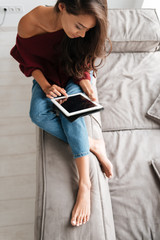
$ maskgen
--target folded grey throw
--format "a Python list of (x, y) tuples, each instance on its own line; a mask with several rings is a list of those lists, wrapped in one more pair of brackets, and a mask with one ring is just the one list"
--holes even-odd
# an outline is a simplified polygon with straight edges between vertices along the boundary
[(146, 116), (149, 118), (150, 118), (160, 124), (160, 93), (152, 105), (147, 112)]

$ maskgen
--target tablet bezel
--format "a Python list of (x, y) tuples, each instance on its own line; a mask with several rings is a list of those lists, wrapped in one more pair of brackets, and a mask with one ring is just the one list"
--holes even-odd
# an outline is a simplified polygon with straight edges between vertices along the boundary
[(86, 99), (93, 103), (96, 106), (89, 108), (80, 110), (70, 113), (60, 104), (57, 101), (57, 100), (66, 98), (66, 96), (62, 96), (54, 98), (51, 99), (51, 100), (64, 114), (68, 117), (74, 116), (78, 114), (81, 114), (94, 110), (92, 111), (96, 110), (100, 110), (104, 108), (98, 103), (94, 101), (93, 101), (83, 93), (78, 93), (74, 94), (68, 95), (68, 97), (77, 96), (75, 95), (80, 95), (84, 97)]

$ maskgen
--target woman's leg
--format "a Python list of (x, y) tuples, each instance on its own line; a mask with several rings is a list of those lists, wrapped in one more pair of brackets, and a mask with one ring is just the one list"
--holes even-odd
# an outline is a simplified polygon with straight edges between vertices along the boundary
[(56, 115), (53, 108), (53, 104), (49, 98), (46, 98), (46, 96), (39, 85), (35, 80), (33, 80), (32, 95), (32, 97), (30, 107), (30, 116), (32, 121), (41, 128), (47, 132), (66, 142), (67, 142), (67, 139), (62, 127), (60, 119)]
[[(71, 123), (65, 118), (63, 114), (60, 114), (60, 120), (53, 111), (53, 104), (50, 99), (47, 98), (36, 81), (34, 80), (32, 92), (32, 98), (31, 102), (30, 115), (33, 122), (46, 131), (55, 136), (66, 142), (68, 142), (72, 150), (75, 159), (79, 174), (79, 189), (77, 198), (76, 203), (73, 209), (72, 213), (72, 217), (71, 221), (72, 225), (78, 225), (85, 222), (89, 220), (90, 210), (90, 190), (89, 167), (89, 160), (88, 156), (90, 147), (89, 146), (88, 136), (86, 126), (83, 118), (79, 118)], [(66, 88), (68, 94), (74, 94), (72, 93), (82, 92), (81, 88), (77, 85), (70, 81)]]
[[(112, 164), (109, 160), (107, 156), (105, 148), (105, 144), (103, 140), (103, 137), (99, 139), (94, 139), (90, 137), (88, 139), (88, 135), (86, 127), (84, 120), (84, 118), (79, 118), (73, 122), (74, 123), (68, 125), (67, 122), (68, 120), (63, 116), (61, 116), (62, 127), (64, 124), (64, 131), (66, 135), (67, 136), (71, 135), (71, 139), (70, 137), (67, 138), (73, 152), (74, 158), (80, 157), (81, 156), (79, 151), (81, 150), (82, 156), (85, 155), (85, 152), (89, 152), (88, 149), (95, 154), (102, 167), (102, 169), (108, 178), (112, 177), (113, 173), (113, 169)], [(68, 94), (72, 94), (80, 92), (82, 92), (81, 88), (77, 85), (71, 81), (67, 84), (66, 90)], [(76, 137), (79, 136), (79, 138)]]
[(89, 222), (90, 212), (90, 193), (91, 183), (89, 175), (89, 155), (81, 157), (75, 159), (77, 167), (79, 174), (79, 187), (76, 202), (72, 211), (71, 223), (74, 227), (75, 225), (78, 226), (82, 224), (82, 223), (85, 224), (88, 220)]
[[(71, 148), (73, 155), (73, 156), (75, 159), (80, 157), (88, 155), (90, 151), (89, 152), (89, 147), (88, 134), (84, 118), (82, 117), (77, 118), (75, 121), (71, 122), (70, 122), (61, 112), (59, 116), (60, 118), (63, 130), (66, 136), (68, 142)], [(70, 80), (67, 85), (65, 89), (68, 95), (69, 95), (82, 92), (81, 88), (71, 80)]]
[[(72, 123), (67, 120), (62, 114), (59, 119), (53, 111), (53, 104), (50, 99), (47, 98), (37, 82), (34, 80), (32, 91), (32, 95), (30, 111), (30, 116), (33, 122), (41, 128), (53, 135), (70, 144), (76, 163), (79, 174), (79, 189), (77, 198), (76, 203), (73, 209), (72, 214), (72, 225), (78, 225), (82, 222), (84, 223), (89, 220), (90, 210), (90, 190), (89, 167), (89, 160), (88, 156), (89, 152), (89, 147), (87, 130), (85, 124), (84, 119), (80, 118), (76, 120)], [(67, 89), (69, 94), (70, 94), (82, 91), (78, 85), (74, 84), (73, 88), (72, 83), (69, 84)], [(75, 219), (75, 224), (73, 223)]]
[[(72, 211), (71, 224), (74, 226), (78, 226), (84, 223), (89, 220), (90, 212), (90, 193), (91, 183), (89, 175), (89, 146), (88, 135), (86, 125), (84, 120), (85, 119), (81, 117), (72, 122), (70, 122), (65, 118), (63, 114), (60, 114), (61, 123), (67, 138), (69, 144), (72, 150), (73, 154), (73, 156), (75, 160), (79, 175), (79, 188), (77, 196), (76, 202)], [(66, 90), (67, 94), (71, 95), (72, 94), (82, 92), (81, 88), (77, 85), (75, 84), (71, 81), (69, 81), (65, 90)]]
[(99, 139), (94, 139), (89, 137), (89, 140), (90, 150), (97, 158), (101, 165), (102, 169), (102, 170), (108, 178), (111, 178), (113, 175), (113, 166), (109, 159), (108, 158), (106, 153), (105, 144), (103, 138)]
[[(38, 83), (34, 80), (33, 82), (32, 95), (30, 110), (30, 116), (33, 122), (41, 128), (51, 134), (57, 137), (66, 142), (68, 142), (72, 150), (74, 158), (85, 156), (89, 154), (89, 146), (88, 135), (84, 119), (83, 118), (79, 118), (73, 122), (68, 121), (66, 117), (62, 114), (60, 114), (60, 118), (59, 116), (58, 118), (54, 112), (53, 107), (54, 106), (50, 99), (46, 98), (45, 94), (42, 90)], [(76, 93), (77, 92), (81, 92), (81, 90), (79, 86), (71, 82), (70, 81), (66, 88), (68, 94)]]

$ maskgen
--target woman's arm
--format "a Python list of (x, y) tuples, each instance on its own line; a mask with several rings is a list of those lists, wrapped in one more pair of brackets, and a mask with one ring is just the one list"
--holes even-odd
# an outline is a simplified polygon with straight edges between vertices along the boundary
[(96, 101), (96, 97), (91, 84), (90, 80), (86, 79), (84, 79), (80, 81), (79, 84), (82, 89), (87, 96), (93, 101)]
[(32, 72), (32, 75), (34, 78), (38, 83), (44, 92), (45, 92), (46, 96), (46, 97), (50, 98), (50, 99), (54, 97), (61, 96), (61, 94), (66, 95), (64, 96), (68, 96), (65, 90), (66, 89), (64, 89), (60, 87), (55, 84), (53, 85), (49, 84), (49, 83), (43, 74), (41, 70), (37, 69)]

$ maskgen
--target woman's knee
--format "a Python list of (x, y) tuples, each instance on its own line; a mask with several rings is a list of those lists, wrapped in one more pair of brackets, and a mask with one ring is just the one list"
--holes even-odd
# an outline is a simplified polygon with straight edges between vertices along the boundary
[(50, 110), (49, 108), (45, 107), (43, 103), (42, 102), (38, 103), (32, 102), (34, 103), (31, 103), (29, 114), (30, 118), (31, 118), (32, 122), (38, 125), (40, 124), (38, 123), (45, 122), (47, 120)]
[(30, 118), (32, 122), (38, 125), (38, 124), (41, 120), (40, 115), (33, 107), (31, 107), (29, 113)]
[(34, 123), (38, 122), (38, 123), (45, 120), (49, 117), (52, 117), (54, 111), (53, 110), (53, 104), (50, 99), (46, 98), (47, 97), (40, 96), (36, 98), (34, 94), (34, 97), (32, 94), (32, 99), (30, 105), (30, 109), (29, 114), (31, 119)]

